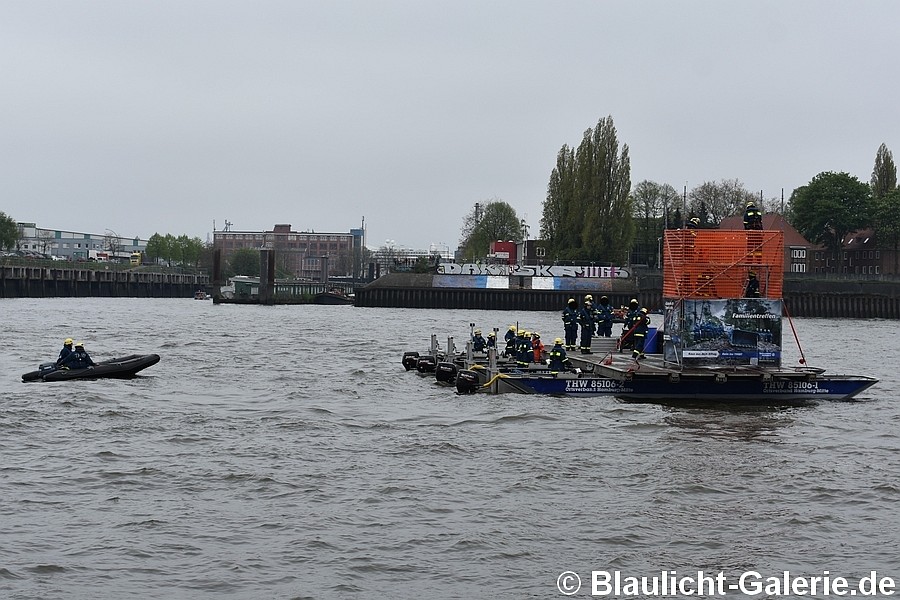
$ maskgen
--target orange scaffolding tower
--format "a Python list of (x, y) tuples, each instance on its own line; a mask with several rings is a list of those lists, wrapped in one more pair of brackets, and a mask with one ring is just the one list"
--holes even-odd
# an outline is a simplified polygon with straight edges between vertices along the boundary
[(750, 273), (754, 271), (759, 282), (762, 297), (778, 299), (782, 297), (784, 254), (783, 231), (690, 229), (664, 231), (664, 268), (663, 295), (667, 298), (743, 298)]

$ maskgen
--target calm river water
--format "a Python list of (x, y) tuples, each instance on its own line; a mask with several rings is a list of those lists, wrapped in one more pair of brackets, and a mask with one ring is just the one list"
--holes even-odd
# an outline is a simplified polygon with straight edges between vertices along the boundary
[[(897, 543), (900, 539), (900, 446), (896, 433), (900, 418), (897, 322), (805, 319), (795, 322), (808, 362), (834, 372), (872, 375), (882, 381), (856, 402), (826, 402), (793, 408), (694, 408), (537, 396), (461, 396), (401, 367), (402, 352), (425, 349), (429, 334), (466, 336), (470, 320), (486, 330), (519, 322), (551, 339), (562, 332), (558, 313), (416, 310), (313, 306), (271, 307), (217, 306), (208, 301), (141, 299), (48, 299), (0, 301), (4, 335), (0, 415), (0, 597), (14, 599), (133, 598), (557, 598), (559, 574), (573, 570), (585, 584), (575, 597), (590, 597), (590, 571), (619, 571), (622, 577), (721, 572), (735, 578), (749, 569), (766, 576), (821, 576), (825, 570), (854, 581), (875, 571), (900, 583)], [(159, 353), (163, 360), (136, 379), (24, 384), (20, 375), (55, 357), (65, 336), (83, 340), (95, 360), (133, 353)], [(789, 347), (787, 362), (796, 364), (797, 351)]]

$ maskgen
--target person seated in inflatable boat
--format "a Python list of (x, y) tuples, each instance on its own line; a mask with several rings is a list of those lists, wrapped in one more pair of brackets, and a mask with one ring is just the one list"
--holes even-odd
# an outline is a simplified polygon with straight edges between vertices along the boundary
[(74, 342), (72, 338), (66, 338), (64, 341), (64, 345), (59, 354), (59, 356), (56, 362), (56, 367), (60, 366), (63, 362), (73, 351), (73, 346)]

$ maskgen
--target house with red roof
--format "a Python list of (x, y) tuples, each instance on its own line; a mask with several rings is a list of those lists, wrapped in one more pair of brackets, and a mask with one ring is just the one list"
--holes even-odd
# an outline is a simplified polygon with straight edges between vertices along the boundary
[[(765, 213), (762, 222), (764, 230), (780, 230), (784, 232), (784, 275), (795, 273), (815, 273), (813, 260), (816, 255), (826, 250), (824, 246), (810, 242), (797, 231), (780, 213)], [(743, 215), (736, 215), (724, 218), (720, 223), (719, 229), (732, 230), (743, 230)]]

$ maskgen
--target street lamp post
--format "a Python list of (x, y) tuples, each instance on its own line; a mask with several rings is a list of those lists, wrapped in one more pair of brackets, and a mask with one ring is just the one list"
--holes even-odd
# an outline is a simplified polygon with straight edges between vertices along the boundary
[(661, 270), (661, 245), (662, 237), (657, 237), (658, 245), (657, 261), (656, 265), (658, 270)]

